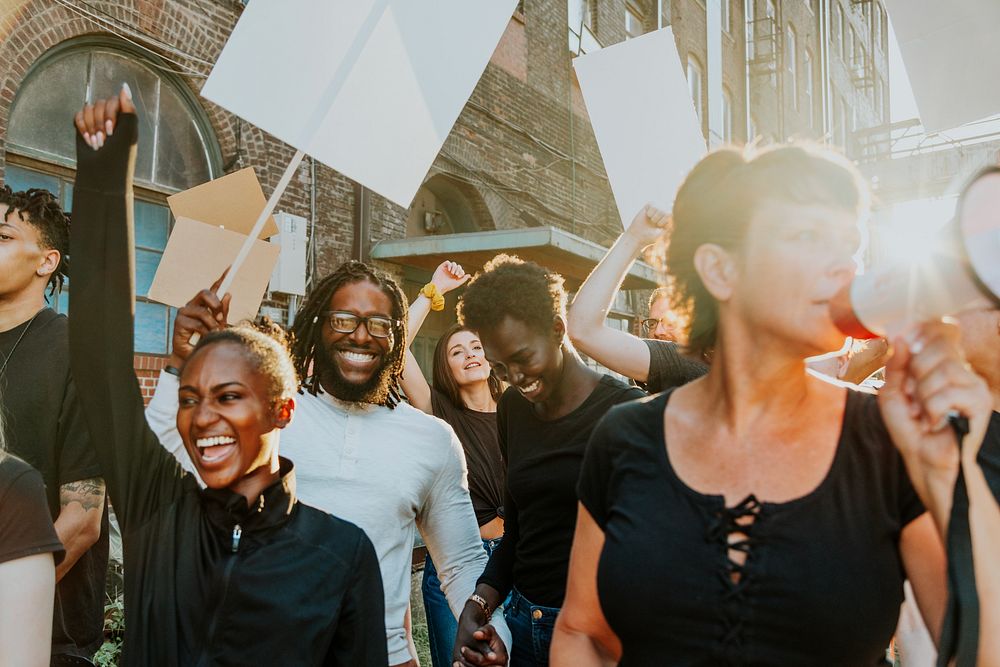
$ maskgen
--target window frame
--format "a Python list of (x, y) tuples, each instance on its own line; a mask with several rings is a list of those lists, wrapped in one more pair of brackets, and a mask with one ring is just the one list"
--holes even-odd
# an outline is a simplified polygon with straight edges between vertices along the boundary
[[(689, 94), (696, 107), (696, 112), (701, 126), (704, 127), (705, 117), (704, 110), (704, 68), (700, 61), (694, 53), (688, 53), (686, 71)], [(697, 99), (695, 99), (695, 85), (691, 75), (693, 70), (697, 75)]]
[[(76, 52), (84, 53), (95, 50), (112, 51), (127, 57), (150, 71), (177, 94), (196, 126), (207, 156), (210, 178), (218, 178), (224, 173), (221, 149), (212, 126), (204, 109), (186, 82), (171, 71), (164, 61), (134, 46), (106, 36), (97, 35), (75, 38), (53, 47), (41, 55), (27, 71), (18, 86), (18, 92), (32, 77), (55, 61)], [(7, 142), (5, 165), (57, 178), (63, 182), (73, 183), (76, 174), (75, 161), (62, 156), (55, 156), (38, 150)], [(175, 221), (167, 203), (167, 197), (181, 190), (169, 186), (136, 181), (133, 186), (135, 201), (167, 208), (167, 228), (168, 240)], [(136, 354), (155, 356), (168, 356), (170, 347), (170, 330), (177, 308), (150, 299), (144, 295), (135, 295), (135, 304), (149, 303), (166, 308), (166, 328), (162, 353), (136, 350)], [(135, 244), (132, 251), (156, 252), (162, 257), (164, 250)], [(8, 112), (8, 124), (19, 101), (16, 94)], [(72, 279), (63, 291), (70, 295)], [(54, 305), (58, 308), (58, 297)]]
[(791, 79), (791, 96), (793, 104), (793, 109), (799, 110), (798, 88), (797, 33), (790, 22), (786, 27), (785, 36), (784, 52), (785, 60), (785, 74)]
[(813, 56), (811, 52), (807, 46), (803, 51), (803, 68), (805, 75), (805, 79), (803, 88), (807, 111), (809, 118), (809, 124), (810, 128), (815, 128), (815, 123), (814, 102), (815, 82)]

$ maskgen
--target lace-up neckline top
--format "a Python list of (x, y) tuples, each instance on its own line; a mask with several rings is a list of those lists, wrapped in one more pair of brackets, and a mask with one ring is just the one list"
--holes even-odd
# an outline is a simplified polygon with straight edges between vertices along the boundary
[(849, 392), (839, 442), (828, 473), (813, 491), (785, 503), (762, 502), (752, 494), (728, 507), (722, 496), (703, 494), (687, 486), (673, 470), (665, 446), (663, 416), (671, 394), (665, 393), (612, 408), (591, 437), (578, 487), (579, 498), (606, 535), (598, 570), (598, 591), (603, 612), (624, 645), (621, 665), (881, 665), (896, 623), (905, 575), (899, 557), (899, 531), (924, 511), (883, 425), (873, 396)]

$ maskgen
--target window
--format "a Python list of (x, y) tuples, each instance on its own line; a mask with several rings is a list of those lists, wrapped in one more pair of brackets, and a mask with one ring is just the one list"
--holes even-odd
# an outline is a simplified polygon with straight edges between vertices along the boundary
[(849, 62), (852, 67), (856, 67), (858, 60), (859, 43), (857, 39), (856, 32), (853, 26), (849, 28), (849, 43), (850, 49), (848, 53)]
[(833, 26), (834, 37), (833, 39), (836, 47), (841, 58), (845, 58), (845, 47), (844, 42), (845, 38), (844, 27), (844, 16), (841, 6), (835, 4)]
[(642, 35), (644, 31), (642, 19), (638, 12), (630, 6), (627, 5), (625, 15), (625, 25), (626, 39), (630, 39)]
[(798, 109), (797, 56), (796, 33), (793, 27), (789, 25), (786, 30), (785, 51), (785, 64), (787, 79), (787, 83), (792, 100), (793, 108)]
[(567, 0), (568, 14), (568, 43), (570, 52), (576, 55), (584, 54), (599, 50), (602, 46), (593, 31), (593, 19), (591, 9), (590, 0)]
[(756, 0), (751, 0), (746, 3), (747, 14), (746, 18), (749, 29), (749, 59), (752, 60), (755, 58), (755, 44), (758, 29), (755, 22), (755, 4)]
[[(175, 310), (145, 298), (164, 250), (172, 221), (165, 203), (166, 195), (206, 182), (221, 173), (219, 151), (201, 108), (185, 84), (169, 76), (141, 56), (122, 49), (105, 40), (82, 39), (57, 47), (43, 56), (30, 71), (19, 89), (10, 114), (6, 181), (14, 190), (42, 186), (57, 195), (66, 209), (71, 211), (75, 158), (75, 138), (72, 132), (52, 132), (51, 127), (63, 127), (85, 98), (98, 99), (113, 95), (124, 80), (128, 82), (138, 103), (140, 140), (135, 169), (135, 241), (136, 283), (135, 352), (166, 354)], [(54, 305), (60, 312), (67, 312), (72, 279)]]
[(722, 140), (726, 143), (731, 143), (733, 140), (733, 117), (732, 98), (727, 88), (723, 88), (722, 99), (722, 119), (723, 123), (722, 130)]
[(804, 89), (805, 105), (810, 127), (815, 127), (815, 119), (813, 98), (814, 88), (814, 68), (812, 55), (809, 49), (805, 49), (803, 55), (804, 85)]
[(704, 79), (703, 70), (700, 64), (693, 55), (689, 55), (687, 67), (687, 76), (690, 93), (700, 122), (703, 122), (704, 115), (702, 103), (703, 95), (703, 83)]
[(731, 11), (730, 6), (731, 0), (720, 0), (721, 4), (721, 23), (723, 31), (727, 34), (732, 34), (731, 15)]

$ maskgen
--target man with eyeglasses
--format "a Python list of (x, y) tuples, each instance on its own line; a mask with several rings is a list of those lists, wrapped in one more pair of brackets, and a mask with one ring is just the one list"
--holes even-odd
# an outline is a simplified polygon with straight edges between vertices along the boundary
[[(387, 645), (390, 665), (417, 665), (409, 627), (411, 553), (415, 534), (418, 529), (439, 571), (442, 588), (456, 617), (460, 614), (487, 562), (468, 490), (464, 452), (451, 427), (402, 401), (398, 389), (406, 352), (407, 300), (394, 280), (359, 262), (347, 262), (312, 288), (292, 327), (292, 354), (301, 383), (295, 418), (282, 433), (282, 451), (296, 462), (297, 492), (302, 501), (359, 525), (371, 539), (379, 559), (385, 595)], [(225, 326), (229, 300), (220, 301), (212, 290), (204, 290), (176, 314), (171, 364), (163, 371), (146, 418), (162, 442), (188, 470), (193, 470), (174, 425), (177, 406), (177, 370), (193, 349), (189, 338)], [(506, 646), (510, 647), (510, 636), (500, 612), (492, 617)]]

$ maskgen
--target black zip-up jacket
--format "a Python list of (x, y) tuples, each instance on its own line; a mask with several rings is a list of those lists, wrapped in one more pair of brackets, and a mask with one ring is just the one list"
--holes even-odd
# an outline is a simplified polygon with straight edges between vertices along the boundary
[(133, 235), (131, 178), (137, 134), (136, 115), (124, 114), (104, 147), (95, 152), (78, 137), (71, 248), (73, 267), (70, 325), (71, 367), (85, 415), (123, 534), (126, 620), (123, 664), (147, 667), (155, 665), (387, 665), (383, 591), (375, 550), (363, 531), (354, 525), (296, 501), (293, 465), (282, 459), (281, 477), (249, 507), (244, 497), (228, 490), (203, 490), (161, 446), (145, 421), (141, 396), (133, 368)]

